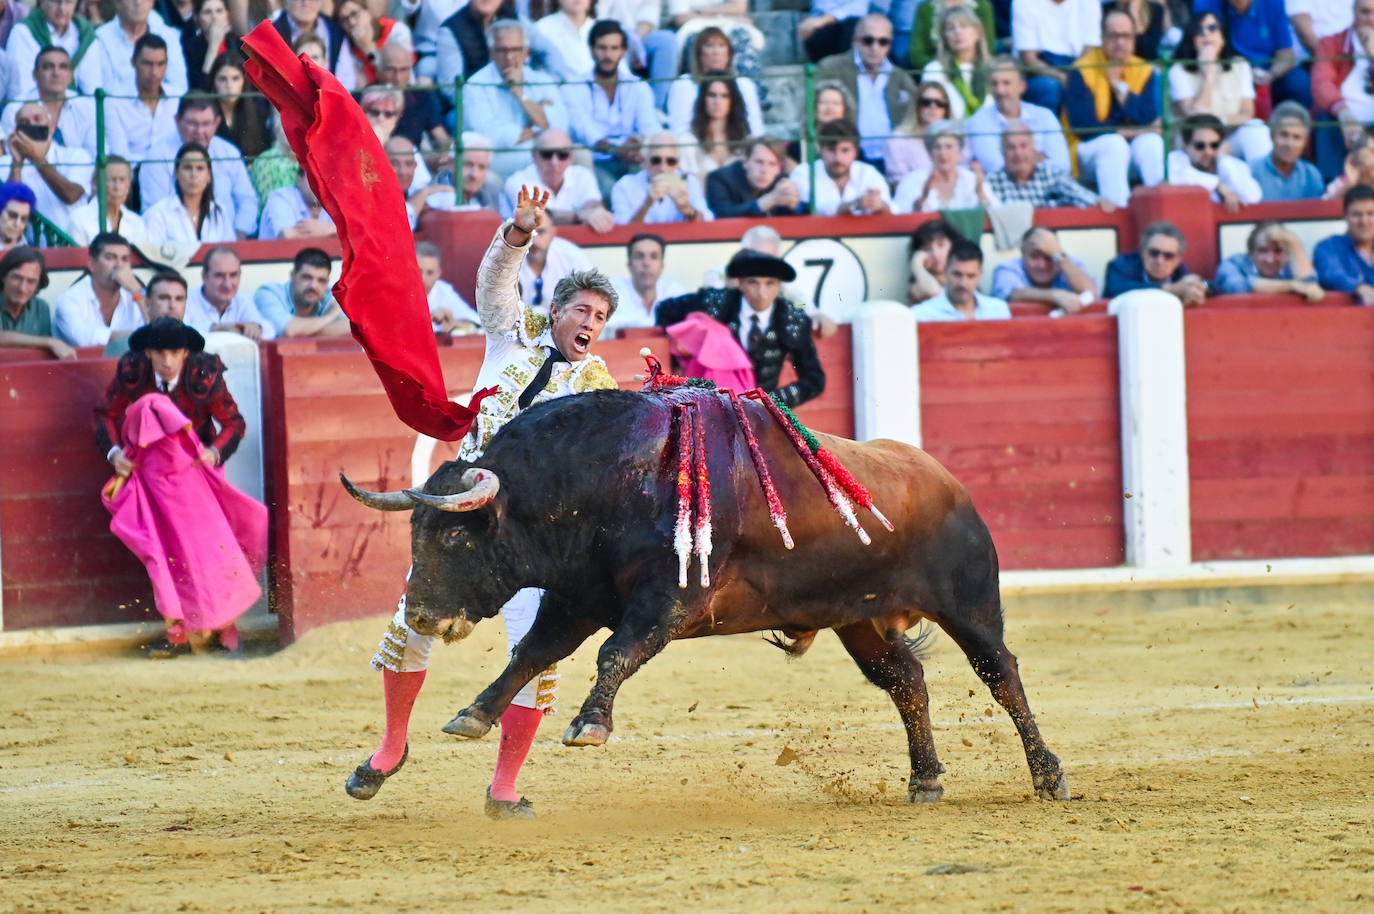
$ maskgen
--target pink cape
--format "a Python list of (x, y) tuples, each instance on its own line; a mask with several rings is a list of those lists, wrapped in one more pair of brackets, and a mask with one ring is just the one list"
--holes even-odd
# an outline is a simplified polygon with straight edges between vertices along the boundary
[(756, 385), (751, 361), (730, 328), (701, 312), (692, 312), (682, 321), (664, 328), (671, 341), (683, 375), (714, 381), (719, 387), (742, 391), (753, 389)]
[(190, 632), (206, 632), (224, 628), (255, 603), (262, 592), (257, 578), (266, 561), (267, 507), (229, 485), (220, 468), (210, 468), (197, 459), (203, 445), (191, 429), (189, 419), (163, 394), (148, 394), (134, 402), (125, 415), (120, 444), (135, 465), (134, 473), (109, 497), (102, 491), (102, 502), (112, 514), (110, 529), (144, 564), (151, 579), (157, 611), (168, 620), (181, 620)]

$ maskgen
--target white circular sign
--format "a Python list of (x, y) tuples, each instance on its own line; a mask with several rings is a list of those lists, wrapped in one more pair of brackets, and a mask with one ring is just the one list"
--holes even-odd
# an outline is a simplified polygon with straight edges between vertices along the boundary
[(797, 280), (788, 286), (805, 299), (799, 304), (814, 304), (826, 315), (838, 322), (848, 322), (867, 297), (867, 281), (864, 267), (855, 253), (840, 241), (827, 238), (814, 238), (798, 242), (783, 257), (797, 272)]

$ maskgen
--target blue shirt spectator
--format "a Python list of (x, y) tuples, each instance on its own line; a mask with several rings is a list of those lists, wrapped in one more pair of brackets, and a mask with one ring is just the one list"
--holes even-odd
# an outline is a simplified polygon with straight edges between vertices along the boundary
[[(962, 321), (970, 319), (950, 302), (947, 292), (942, 292), (936, 296), (911, 307), (911, 311), (917, 322), (945, 322)], [(999, 298), (974, 292), (975, 306), (973, 320), (987, 320), (1010, 319), (1012, 315), (1007, 302)]]
[(1109, 299), (1125, 292), (1139, 289), (1160, 288), (1166, 284), (1182, 280), (1189, 272), (1180, 260), (1169, 273), (1161, 278), (1154, 278), (1146, 273), (1143, 255), (1137, 252), (1129, 252), (1115, 257), (1107, 266), (1103, 295)]
[(1319, 282), (1326, 289), (1353, 293), (1361, 305), (1374, 305), (1374, 186), (1359, 184), (1346, 191), (1343, 200), (1343, 208), (1347, 226), (1347, 233), (1324, 239), (1314, 248), (1313, 259)]
[(1239, 253), (1228, 258), (1220, 265), (1214, 285), (1219, 294), (1248, 294), (1253, 291), (1256, 279), (1267, 278), (1285, 280), (1291, 280), (1293, 276), (1291, 264), (1285, 263), (1275, 277), (1262, 277), (1259, 269), (1248, 253)]
[(1103, 292), (1104, 298), (1113, 298), (1123, 293), (1140, 289), (1160, 289), (1178, 297), (1185, 306), (1201, 305), (1212, 290), (1206, 281), (1194, 273), (1189, 272), (1183, 262), (1186, 247), (1183, 235), (1177, 226), (1165, 221), (1157, 221), (1145, 227), (1141, 234), (1141, 243), (1138, 251), (1123, 254), (1109, 262)]
[[(504, 178), (530, 163), (530, 153), (537, 131), (547, 128), (569, 129), (569, 116), (558, 87), (551, 76), (528, 65), (529, 50), (523, 27), (517, 21), (499, 20), (490, 28), (492, 61), (475, 73), (463, 86), (463, 129), (483, 133), (491, 139), (494, 147), (492, 169)], [(545, 124), (532, 122), (527, 106), (536, 107)], [(517, 98), (508, 86), (513, 80), (522, 84), (522, 98)]]
[(1313, 264), (1295, 234), (1279, 222), (1270, 220), (1258, 224), (1249, 236), (1246, 252), (1227, 258), (1220, 266), (1215, 283), (1217, 291), (1226, 294), (1300, 294), (1310, 303), (1320, 302), (1327, 294), (1317, 282)]
[(1323, 194), (1325, 183), (1318, 168), (1310, 162), (1300, 159), (1295, 162), (1291, 171), (1286, 175), (1280, 174), (1270, 155), (1251, 166), (1252, 173), (1261, 188), (1262, 200), (1266, 202), (1282, 200), (1319, 199)]
[(1268, 122), (1274, 149), (1270, 155), (1252, 164), (1251, 171), (1260, 187), (1263, 201), (1321, 198), (1324, 190), (1324, 182), (1318, 167), (1302, 158), (1311, 135), (1311, 114), (1301, 105), (1292, 101), (1285, 101), (1274, 108)]
[[(1039, 287), (1027, 274), (1023, 257), (1018, 257), (998, 265), (994, 270), (991, 293), (993, 297), (1009, 301), (1013, 292), (1019, 289), (1035, 286)], [(1073, 291), (1061, 268), (1050, 284), (1044, 288)], [(1065, 255), (1081, 270), (1087, 271), (1084, 263), (1078, 258), (1072, 255)]]

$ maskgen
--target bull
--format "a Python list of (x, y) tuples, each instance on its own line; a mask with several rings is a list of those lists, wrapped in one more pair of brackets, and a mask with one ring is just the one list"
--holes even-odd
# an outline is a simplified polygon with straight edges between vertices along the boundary
[[(865, 546), (840, 522), (788, 438), (759, 403), (742, 401), (789, 517), (795, 549), (785, 549), (769, 517), (741, 427), (728, 400), (716, 393), (682, 388), (655, 394), (599, 390), (529, 408), (501, 430), (474, 466), (457, 459), (440, 467), (419, 491), (371, 493), (342, 480), (352, 497), (375, 509), (412, 511), (413, 567), (407, 589), (407, 622), (418, 632), (454, 640), (464, 637), (524, 586), (547, 590), (536, 620), (501, 674), (443, 729), (471, 738), (485, 735), (523, 685), (605, 627), (611, 634), (598, 651), (595, 684), (562, 738), (567, 746), (602, 745), (613, 731), (613, 702), (622, 683), (674, 639), (764, 631), (781, 632), (778, 645), (799, 656), (822, 629), (832, 629), (869, 681), (890, 694), (905, 727), (911, 760), (910, 801), (936, 801), (943, 792), (922, 667), (908, 634), (927, 619), (952, 638), (1017, 727), (1038, 796), (1066, 800), (1070, 789), (1059, 760), (1045, 745), (1027, 701), (1015, 657), (1005, 645), (996, 548), (967, 491), (936, 460), (917, 448), (886, 440), (864, 443), (818, 434), (822, 442), (869, 490), (896, 527)], [(715, 535), (706, 587), (696, 575), (681, 589), (673, 543), (677, 485), (675, 466), (666, 458), (674, 405), (692, 403), (704, 423)]]

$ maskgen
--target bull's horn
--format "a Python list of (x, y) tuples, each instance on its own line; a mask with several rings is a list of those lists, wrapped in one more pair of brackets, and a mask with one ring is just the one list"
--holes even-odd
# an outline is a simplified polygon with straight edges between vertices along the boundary
[(404, 490), (404, 494), (415, 502), (448, 512), (463, 512), (475, 510), (484, 506), (493, 500), (499, 491), (499, 479), (494, 472), (477, 468), (470, 468), (461, 477), (462, 491), (446, 495), (430, 495), (414, 489)]
[(413, 509), (414, 503), (403, 491), (391, 492), (374, 492), (358, 488), (341, 472), (340, 479), (347, 492), (357, 501), (371, 508), (382, 511), (401, 511)]

